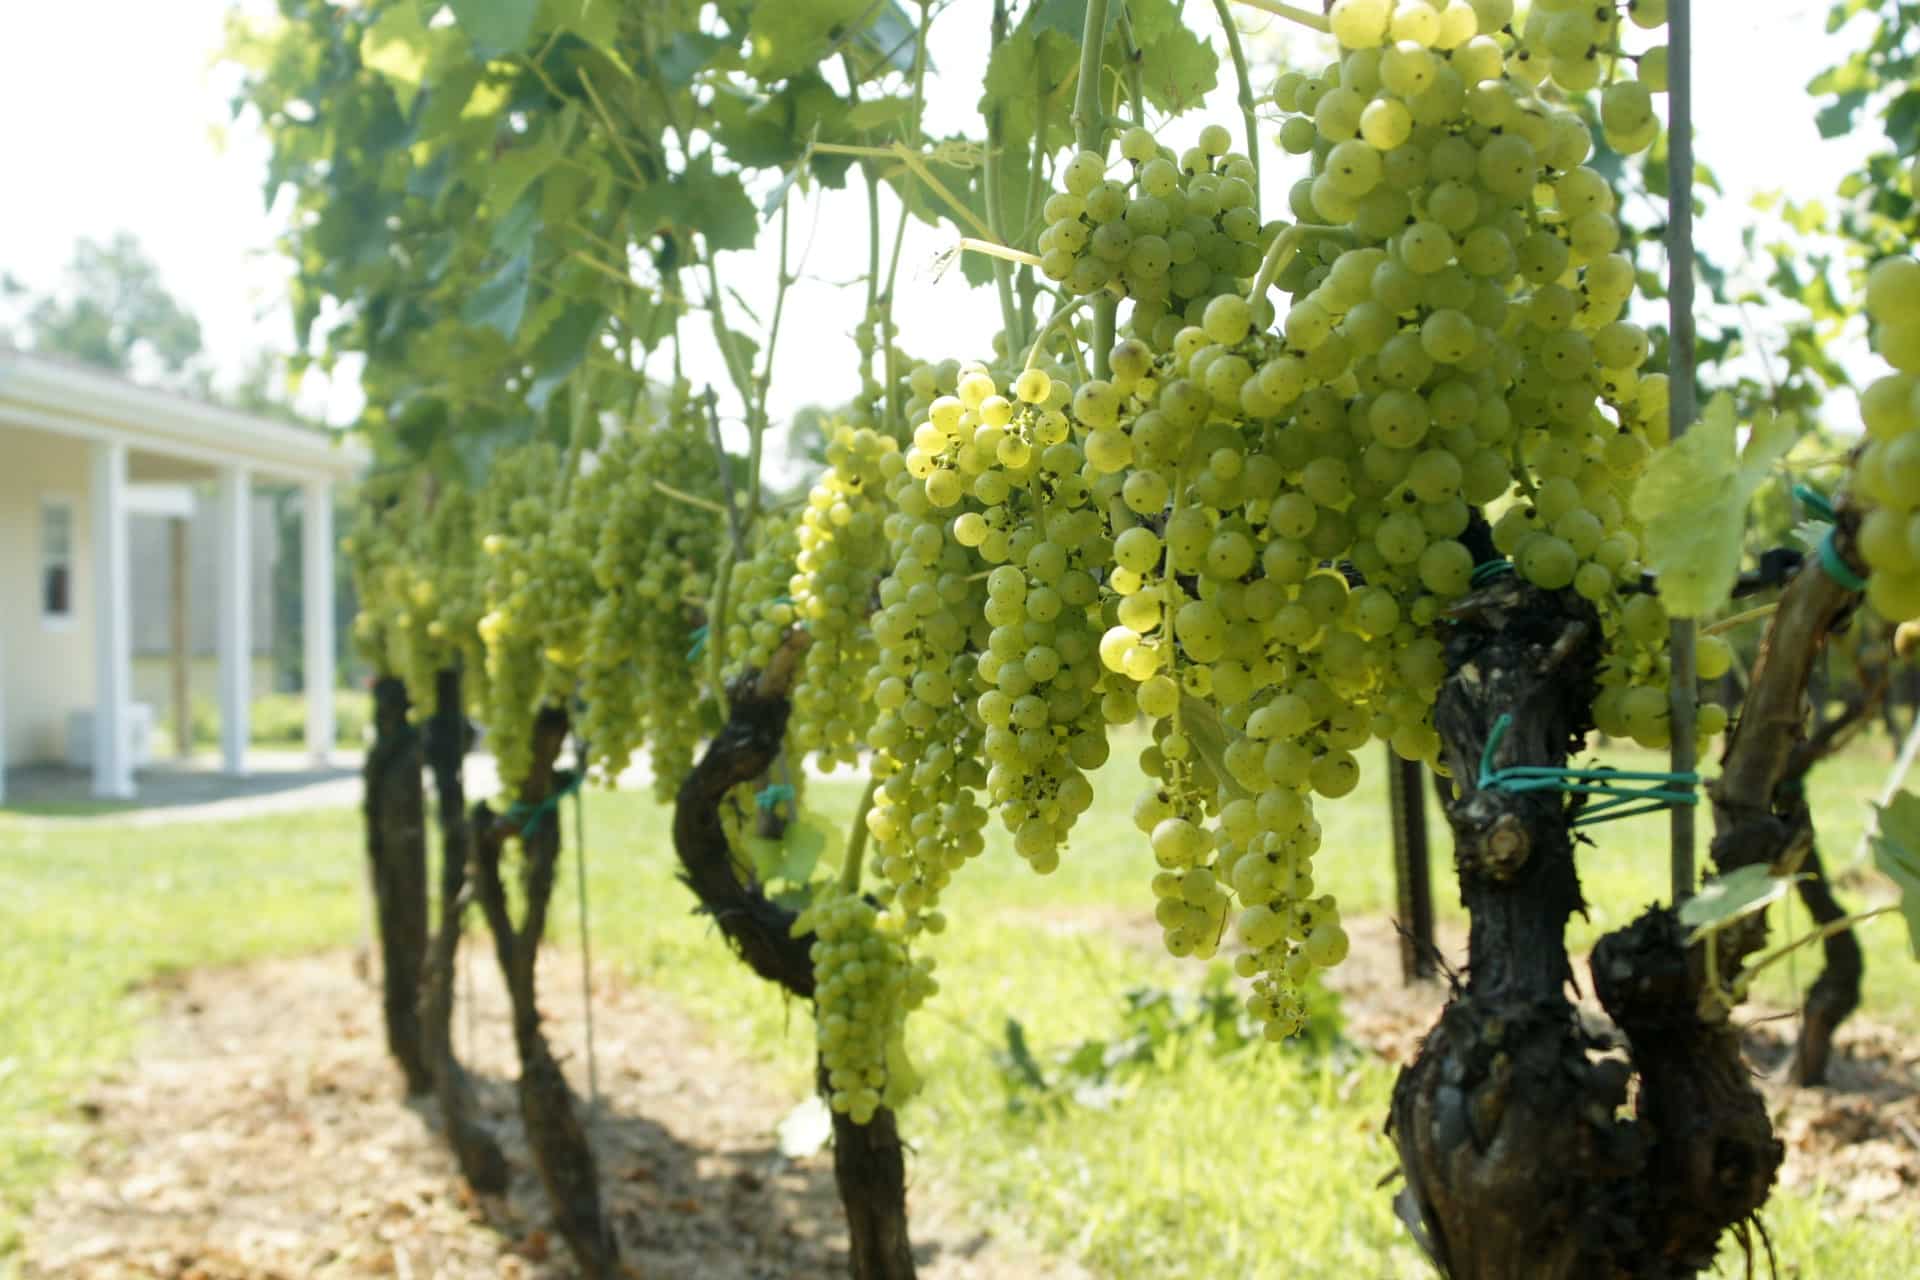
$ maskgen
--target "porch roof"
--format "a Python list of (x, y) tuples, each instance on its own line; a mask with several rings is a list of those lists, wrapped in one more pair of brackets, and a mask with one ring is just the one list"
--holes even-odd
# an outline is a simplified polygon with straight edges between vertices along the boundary
[(239, 464), (265, 475), (291, 481), (348, 480), (366, 469), (371, 455), (339, 432), (298, 426), (200, 401), (184, 395), (142, 387), (118, 375), (64, 359), (22, 352), (0, 345), (0, 425), (16, 425), (97, 440), (119, 442), (135, 450), (217, 467)]

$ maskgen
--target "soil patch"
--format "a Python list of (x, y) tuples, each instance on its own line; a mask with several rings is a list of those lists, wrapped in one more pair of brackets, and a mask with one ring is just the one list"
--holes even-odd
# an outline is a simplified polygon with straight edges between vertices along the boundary
[[(475, 1074), (483, 1116), (500, 1138), (517, 1174), (506, 1196), (476, 1197), (458, 1177), (431, 1099), (404, 1101), (383, 1044), (378, 998), (343, 952), (179, 975), (155, 986), (156, 1015), (137, 1055), (79, 1104), (92, 1129), (69, 1176), (40, 1199), (24, 1244), (25, 1275), (71, 1279), (267, 1280), (348, 1277), (545, 1280), (574, 1274), (531, 1168), (510, 1082), (517, 1073), (498, 972), (477, 949), (470, 957), (472, 1019), (456, 1011), (456, 1047)], [(729, 1052), (664, 997), (600, 976), (594, 988), (600, 1103), (588, 1122), (629, 1275), (654, 1280), (825, 1280), (845, 1276), (844, 1223), (833, 1186), (830, 1151), (795, 1160), (779, 1153), (774, 1128), (796, 1100), (758, 1067)], [(1031, 1257), (975, 1227), (912, 1167), (914, 1232), (928, 1280), (1084, 1276), (1076, 1267)], [(575, 961), (563, 953), (548, 957), (548, 1032), (581, 1098), (588, 1092)]]

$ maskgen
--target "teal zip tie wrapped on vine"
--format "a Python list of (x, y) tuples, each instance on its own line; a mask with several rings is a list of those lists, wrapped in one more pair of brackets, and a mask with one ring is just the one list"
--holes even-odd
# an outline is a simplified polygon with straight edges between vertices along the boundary
[(704, 651), (709, 631), (708, 624), (702, 624), (691, 632), (693, 643), (687, 654), (687, 661), (697, 661)]
[(522, 802), (516, 802), (508, 808), (503, 817), (505, 821), (522, 823), (521, 834), (523, 839), (530, 838), (543, 818), (556, 812), (560, 802), (565, 796), (578, 790), (582, 783), (585, 771), (572, 773), (567, 781), (539, 803), (530, 805)]
[[(1834, 541), (1836, 530), (1829, 528), (1816, 548), (1819, 562), (1824, 572), (1837, 584), (1849, 591), (1859, 592), (1866, 590), (1866, 579), (1852, 570), (1839, 553)], [(1830, 522), (1837, 519), (1836, 511), (1829, 500), (1822, 494), (1805, 483), (1796, 483), (1792, 490), (1794, 497), (1818, 518)]]
[(755, 799), (756, 806), (763, 811), (771, 811), (782, 803), (792, 804), (796, 797), (795, 789), (791, 785), (783, 783), (769, 785), (757, 793)]
[[(1698, 804), (1694, 790), (1701, 780), (1696, 772), (1636, 771), (1605, 767), (1583, 768), (1518, 765), (1495, 769), (1492, 760), (1513, 719), (1505, 712), (1495, 722), (1483, 751), (1477, 783), (1481, 789), (1501, 790), (1514, 794), (1545, 790), (1603, 798), (1583, 808), (1572, 824), (1578, 826), (1634, 816), (1679, 804)], [(1636, 786), (1622, 785), (1630, 783), (1651, 784)]]
[(1495, 559), (1475, 565), (1470, 576), (1470, 585), (1477, 588), (1482, 587), (1500, 577), (1514, 572), (1514, 567), (1511, 561), (1506, 559)]
[(1836, 531), (1830, 528), (1823, 537), (1818, 548), (1819, 560), (1823, 570), (1834, 582), (1849, 591), (1858, 592), (1865, 591), (1867, 584), (1866, 579), (1854, 572), (1837, 550), (1834, 540)]

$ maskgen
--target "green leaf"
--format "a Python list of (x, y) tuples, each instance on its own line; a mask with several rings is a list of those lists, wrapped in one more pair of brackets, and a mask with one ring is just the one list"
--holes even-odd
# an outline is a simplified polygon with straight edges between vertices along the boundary
[(1632, 512), (1647, 528), (1648, 566), (1654, 571), (1661, 600), (1673, 617), (1700, 617), (1728, 602), (1738, 575), (1748, 503), (1775, 464), (1787, 453), (1800, 432), (1794, 415), (1763, 412), (1755, 421), (1744, 451), (1737, 448), (1733, 401), (1724, 394), (1715, 397), (1698, 423), (1681, 438), (1659, 451), (1634, 489)]
[(431, 39), (416, 0), (403, 0), (386, 8), (377, 21), (364, 32), (360, 44), (362, 64), (380, 73), (390, 81), (403, 114), (408, 113), (421, 87), (430, 54)]
[(606, 318), (606, 310), (596, 302), (582, 302), (571, 305), (543, 332), (530, 353), (530, 362), (536, 373), (527, 395), (528, 402), (537, 410), (543, 408), (554, 390), (580, 365)]
[(1763, 910), (1789, 892), (1800, 876), (1773, 876), (1767, 864), (1753, 864), (1710, 878), (1697, 893), (1680, 907), (1678, 914), (1680, 922), (1694, 931), (1690, 942), (1717, 931), (1739, 920)]
[(810, 879), (830, 841), (830, 829), (818, 814), (803, 808), (786, 826), (779, 840), (750, 835), (746, 842), (758, 876), (763, 883), (781, 880), (798, 884)]
[(1871, 839), (1876, 866), (1894, 882), (1901, 892), (1900, 911), (1909, 931), (1910, 946), (1916, 959), (1920, 959), (1920, 797), (1903, 790), (1888, 804), (1877, 808), (1877, 827)]
[(526, 45), (539, 9), (539, 0), (448, 0), (457, 24), (467, 35), (477, 54), (483, 58), (521, 51)]
[[(1219, 62), (1210, 40), (1190, 29), (1183, 20), (1180, 0), (1131, 0), (1128, 8), (1138, 52), (1142, 87), (1148, 102), (1165, 111), (1178, 111), (1199, 103), (1217, 84)], [(1117, 72), (1122, 69), (1123, 49), (1117, 46), (1107, 49), (1107, 64)]]
[(1207, 764), (1220, 784), (1235, 798), (1246, 798), (1248, 794), (1227, 769), (1224, 758), (1228, 742), (1227, 731), (1210, 703), (1183, 693), (1181, 697), (1181, 722), (1196, 752)]
[(525, 314), (530, 280), (531, 252), (523, 250), (509, 259), (495, 276), (475, 290), (462, 311), (462, 320), (473, 327), (494, 329), (510, 342), (514, 340)]
[(750, 50), (747, 66), (749, 72), (763, 81), (776, 81), (812, 68), (849, 25), (868, 9), (870, 0), (810, 0), (806, 3), (760, 3), (751, 5), (747, 32)]

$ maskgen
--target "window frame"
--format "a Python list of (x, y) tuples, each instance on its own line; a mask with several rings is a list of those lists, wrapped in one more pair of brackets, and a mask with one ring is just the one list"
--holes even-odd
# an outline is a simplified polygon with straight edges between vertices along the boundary
[[(34, 589), (37, 600), (37, 609), (43, 630), (51, 632), (69, 631), (77, 624), (76, 581), (79, 502), (74, 495), (62, 492), (43, 492), (40, 496), (36, 534), (37, 543), (34, 564)], [(49, 609), (46, 589), (48, 572), (57, 564), (63, 562), (66, 572), (66, 610), (56, 613)], [(63, 511), (65, 518), (66, 546), (62, 562), (53, 558), (49, 544), (49, 514), (56, 510)]]

